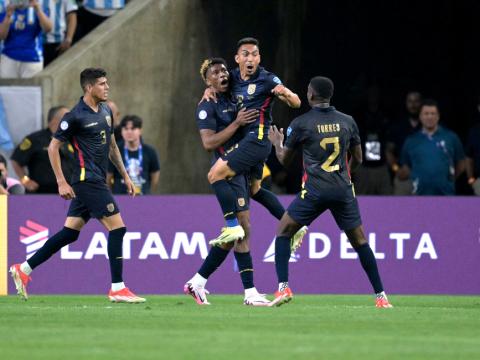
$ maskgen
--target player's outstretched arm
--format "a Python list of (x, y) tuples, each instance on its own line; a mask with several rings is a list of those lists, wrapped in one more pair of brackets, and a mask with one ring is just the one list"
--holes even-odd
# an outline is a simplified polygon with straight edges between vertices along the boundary
[(69, 200), (75, 198), (75, 194), (73, 190), (66, 180), (63, 173), (61, 166), (60, 149), (63, 145), (65, 143), (55, 138), (52, 138), (48, 148), (48, 153), (49, 159), (57, 181), (59, 194), (63, 199)]
[(289, 148), (283, 146), (283, 142), (284, 138), (283, 129), (278, 130), (276, 126), (272, 125), (269, 131), (268, 136), (269, 139), (272, 143), (275, 148), (276, 155), (280, 163), (285, 166), (288, 165), (293, 157), (293, 151)]
[(125, 185), (127, 189), (128, 194), (135, 197), (135, 187), (128, 174), (125, 168), (120, 152), (116, 143), (114, 135), (112, 133), (111, 137), (111, 141), (109, 151), (109, 158), (118, 171), (121, 175), (124, 180)]
[(207, 151), (212, 151), (219, 147), (229, 140), (235, 133), (239, 127), (244, 126), (255, 121), (259, 114), (259, 110), (253, 109), (247, 110), (244, 108), (239, 111), (235, 120), (227, 127), (220, 132), (216, 132), (210, 129), (201, 129), (200, 134), (203, 146)]
[(272, 93), (279, 98), (282, 102), (286, 103), (289, 107), (294, 108), (299, 108), (301, 105), (301, 101), (298, 95), (290, 90), (282, 84), (278, 84), (272, 91)]

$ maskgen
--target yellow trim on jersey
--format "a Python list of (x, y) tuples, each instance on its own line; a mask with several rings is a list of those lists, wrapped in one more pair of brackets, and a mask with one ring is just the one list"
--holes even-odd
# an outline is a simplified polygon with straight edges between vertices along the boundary
[(8, 268), (7, 266), (8, 256), (8, 203), (7, 202), (8, 196), (4, 195), (0, 195), (0, 295), (7, 295), (8, 291), (7, 281), (8, 277)]
[(80, 181), (84, 181), (85, 179), (85, 168), (81, 168), (80, 179)]
[(263, 169), (262, 172), (262, 180), (269, 176), (271, 176), (271, 172), (268, 166), (264, 163)]
[(353, 196), (355, 199), (356, 195), (354, 185), (352, 182), (352, 190)]
[(264, 124), (261, 124), (260, 122), (259, 128), (258, 139), (262, 140), (264, 136)]

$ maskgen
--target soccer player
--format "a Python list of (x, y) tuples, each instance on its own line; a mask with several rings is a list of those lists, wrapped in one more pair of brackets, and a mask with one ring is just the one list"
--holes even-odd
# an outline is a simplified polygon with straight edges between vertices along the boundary
[[(106, 175), (109, 157), (122, 175), (130, 194), (134, 196), (134, 186), (127, 173), (113, 135), (112, 113), (109, 107), (103, 103), (107, 100), (109, 87), (107, 82), (106, 73), (103, 69), (87, 68), (80, 73), (80, 82), (84, 94), (72, 111), (66, 114), (61, 121), (59, 127), (50, 143), (48, 150), (50, 161), (56, 177), (60, 196), (71, 202), (63, 229), (54, 235), (30, 258), (21, 264), (12, 265), (10, 269), (18, 294), (27, 299), (27, 287), (31, 272), (63, 247), (77, 240), (81, 230), (91, 217), (98, 219), (109, 232), (108, 241), (108, 252), (112, 281), (108, 297), (111, 302), (141, 303), (146, 301), (131, 292), (124, 284), (122, 276), (122, 244), (126, 229), (117, 205), (106, 183)], [(62, 171), (59, 150), (67, 140), (74, 146), (76, 166), (72, 175), (71, 186), (66, 180)]]
[[(208, 151), (213, 151), (213, 162), (223, 156), (239, 141), (238, 132), (242, 127), (256, 120), (259, 112), (255, 109), (248, 110), (244, 108), (237, 112), (236, 106), (231, 100), (229, 92), (229, 75), (225, 60), (220, 58), (212, 58), (204, 61), (200, 69), (200, 73), (206, 84), (214, 89), (219, 94), (217, 103), (203, 101), (197, 106), (196, 117), (203, 146)], [(229, 185), (234, 190), (236, 199), (236, 217), (245, 234), (244, 238), (233, 243), (221, 244), (212, 247), (207, 257), (196, 274), (185, 284), (184, 291), (187, 295), (191, 295), (199, 305), (209, 305), (206, 295), (205, 285), (209, 277), (224, 261), (233, 247), (234, 254), (239, 270), (245, 293), (244, 304), (255, 306), (267, 306), (269, 302), (264, 295), (258, 293), (254, 285), (252, 256), (249, 251), (249, 232), (250, 227), (249, 214), (249, 196), (248, 181), (245, 175), (239, 174), (228, 180)]]
[[(301, 191), (290, 205), (280, 221), (275, 244), (275, 263), (279, 286), (271, 306), (278, 306), (290, 301), (294, 297), (288, 282), (288, 270), (290, 254), (290, 237), (303, 225), (308, 225), (326, 210), (330, 210), (339, 228), (345, 232), (351, 244), (357, 253), (376, 295), (376, 306), (383, 308), (392, 307), (385, 294), (378, 270), (376, 260), (364, 234), (358, 205), (349, 173), (349, 168), (353, 171), (362, 163), (362, 152), (358, 128), (353, 118), (336, 110), (330, 103), (334, 88), (333, 82), (329, 78), (317, 76), (311, 79), (308, 89), (307, 97), (312, 110), (293, 120), (287, 130), (287, 140), (283, 147), (283, 129), (279, 130), (274, 126), (268, 136), (274, 145), (277, 157), (282, 164), (288, 163), (295, 147), (303, 147), (303, 156), (305, 167), (304, 181)], [(346, 164), (348, 153), (351, 157), (350, 164)]]
[[(235, 60), (239, 66), (232, 73), (232, 93), (238, 108), (257, 109), (259, 113), (255, 121), (242, 128), (243, 137), (233, 150), (227, 154), (225, 158), (219, 158), (212, 167), (208, 175), (208, 179), (214, 190), (228, 224), (216, 239), (209, 241), (211, 245), (226, 243), (243, 238), (244, 233), (236, 218), (235, 201), (235, 195), (227, 180), (238, 174), (245, 174), (250, 173), (252, 198), (266, 207), (276, 218), (280, 219), (285, 210), (274, 194), (260, 187), (263, 169), (263, 165), (271, 150), (271, 144), (267, 137), (271, 121), (271, 111), (275, 96), (292, 108), (299, 108), (301, 103), (298, 96), (283, 85), (278, 77), (259, 66), (261, 60), (258, 40), (251, 38), (242, 38), (237, 44), (237, 52)], [(292, 249), (297, 247), (306, 232), (306, 228), (301, 228), (292, 241)]]

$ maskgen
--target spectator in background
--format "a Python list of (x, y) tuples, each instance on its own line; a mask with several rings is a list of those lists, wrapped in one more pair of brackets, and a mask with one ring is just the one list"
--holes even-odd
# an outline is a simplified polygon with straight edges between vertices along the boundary
[[(407, 137), (418, 131), (421, 127), (419, 119), (420, 108), (422, 104), (422, 95), (416, 91), (410, 91), (406, 96), (406, 114), (398, 118), (397, 121), (391, 124), (388, 130), (387, 156), (392, 173), (394, 174), (398, 171), (399, 167), (398, 163), (403, 145)], [(393, 186), (393, 191), (394, 195), (410, 195), (412, 192), (412, 184), (410, 179), (402, 180), (398, 177), (394, 177)]]
[[(147, 144), (143, 143), (141, 136), (142, 132), (142, 119), (135, 115), (127, 115), (120, 121), (122, 140), (118, 143), (118, 147), (121, 153), (125, 167), (129, 175), (135, 186), (135, 194), (140, 195), (149, 194), (157, 188), (159, 182), (160, 172), (160, 164), (155, 149)], [(113, 194), (127, 194), (127, 190), (121, 176), (112, 163), (110, 163), (107, 178), (107, 182), (112, 188)]]
[(383, 114), (380, 108), (380, 97), (378, 87), (374, 86), (369, 88), (367, 98), (367, 109), (364, 113), (357, 116), (360, 133), (361, 144), (364, 157), (362, 165), (352, 175), (356, 193), (364, 195), (388, 195), (392, 194), (392, 186), (387, 159), (386, 149), (388, 120)]
[(8, 177), (7, 162), (6, 158), (0, 154), (0, 195), (20, 195), (25, 193), (25, 189), (19, 181), (15, 179)]
[(37, 0), (25, 0), (19, 5), (9, 4), (0, 15), (0, 40), (4, 40), (4, 45), (0, 61), (0, 78), (28, 78), (33, 76), (43, 69), (43, 54), (41, 42), (41, 31), (48, 33), (52, 28), (52, 21), (48, 18), (49, 14), (48, 8), (41, 5), (44, 3)]
[[(48, 155), (48, 147), (53, 134), (57, 129), (60, 121), (64, 115), (70, 110), (64, 106), (57, 106), (50, 109), (48, 113), (48, 128), (33, 133), (25, 137), (20, 145), (16, 147), (11, 157), (13, 167), (17, 175), (21, 182), (30, 193), (58, 193), (58, 185), (55, 176), (51, 167)], [(65, 175), (66, 179), (70, 179), (72, 173), (73, 159), (73, 147), (69, 144), (65, 144), (61, 151), (62, 163), (62, 168)], [(25, 168), (25, 166), (28, 170), (28, 176)]]
[(422, 105), (420, 111), (420, 120), (422, 129), (414, 134), (409, 136), (406, 140), (403, 147), (400, 161), (401, 167), (398, 171), (397, 175), (401, 179), (411, 178), (413, 183), (413, 194), (420, 195), (455, 195), (455, 179), (465, 170), (465, 157), (462, 145), (457, 135), (453, 132), (439, 125), (439, 121), (440, 117), (438, 105), (434, 100), (426, 100)]
[(125, 7), (125, 0), (112, 0), (108, 1), (102, 0), (82, 0), (82, 5), (79, 10), (78, 15), (79, 24), (76, 36), (77, 41), (94, 29), (104, 21), (118, 12)]
[(478, 123), (470, 129), (467, 140), (466, 149), (466, 171), (467, 175), (468, 183), (472, 188), (475, 195), (480, 196), (480, 130), (480, 123)]
[(52, 30), (44, 35), (44, 42), (43, 46), (44, 52), (44, 66), (46, 66), (61, 54), (71, 47), (77, 24), (77, 13), (78, 7), (75, 0), (48, 0), (48, 7), (53, 26)]

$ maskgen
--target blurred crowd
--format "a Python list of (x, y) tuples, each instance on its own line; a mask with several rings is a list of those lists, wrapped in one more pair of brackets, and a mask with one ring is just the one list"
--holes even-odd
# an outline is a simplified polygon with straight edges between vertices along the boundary
[(121, 0), (0, 0), (0, 40), (2, 40), (0, 62), (0, 78), (30, 78), (39, 72), (52, 61), (70, 48), (72, 44), (79, 40), (104, 21), (124, 8), (126, 1)]

